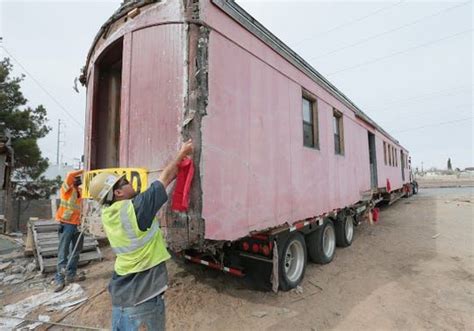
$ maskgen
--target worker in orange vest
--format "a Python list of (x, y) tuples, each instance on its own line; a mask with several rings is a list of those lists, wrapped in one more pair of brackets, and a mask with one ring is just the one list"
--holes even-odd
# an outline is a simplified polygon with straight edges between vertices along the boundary
[[(62, 185), (60, 191), (60, 205), (56, 213), (56, 220), (60, 222), (58, 231), (59, 239), (58, 253), (57, 272), (55, 277), (56, 283), (55, 293), (63, 290), (66, 284), (76, 281), (81, 281), (85, 279), (84, 274), (76, 275), (78, 261), (83, 244), (83, 238), (78, 230), (81, 219), (81, 205), (82, 181), (81, 177), (83, 170), (79, 170), (68, 173), (65, 180)], [(69, 253), (73, 250), (78, 240), (79, 242), (72, 258)]]

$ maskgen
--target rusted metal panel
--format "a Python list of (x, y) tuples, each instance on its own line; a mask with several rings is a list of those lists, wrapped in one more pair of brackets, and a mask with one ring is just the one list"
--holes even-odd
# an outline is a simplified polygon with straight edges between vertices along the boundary
[[(196, 165), (201, 165), (202, 143), (201, 129), (203, 117), (207, 115), (208, 93), (208, 50), (209, 30), (204, 26), (197, 24), (189, 24), (185, 26), (187, 33), (187, 39), (183, 43), (186, 51), (187, 75), (185, 79), (185, 104), (183, 118), (181, 126), (181, 134), (183, 141), (193, 138), (194, 144), (193, 160)], [(191, 247), (201, 247), (204, 243), (204, 221), (201, 216), (202, 210), (201, 167), (196, 166), (189, 196), (190, 201), (189, 208), (186, 213), (178, 213), (168, 209), (166, 215), (167, 236), (169, 247), (177, 251)], [(185, 16), (193, 20), (198, 18), (197, 4), (189, 0)]]

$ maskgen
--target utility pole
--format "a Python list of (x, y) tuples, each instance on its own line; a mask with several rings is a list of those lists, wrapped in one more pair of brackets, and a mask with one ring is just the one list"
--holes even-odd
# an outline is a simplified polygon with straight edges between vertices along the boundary
[(60, 140), (61, 128), (61, 119), (58, 119), (58, 127), (57, 144), (57, 158), (56, 163), (59, 169), (60, 163), (60, 144), (62, 141)]

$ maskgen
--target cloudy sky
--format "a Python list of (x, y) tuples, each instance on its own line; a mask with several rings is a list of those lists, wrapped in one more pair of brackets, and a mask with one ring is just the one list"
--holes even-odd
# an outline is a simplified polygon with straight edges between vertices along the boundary
[[(368, 114), (409, 149), (415, 166), (443, 168), (450, 156), (454, 167), (474, 166), (473, 153), (473, 63), (473, 8), (472, 1), (414, 1), (410, 0), (378, 1), (237, 1), (252, 15), (302, 56)], [(63, 121), (60, 149), (63, 161), (70, 163), (82, 155), (85, 105), (85, 90), (81, 87), (78, 95), (72, 88), (74, 79), (83, 65), (90, 45), (100, 26), (118, 6), (120, 1), (0, 1), (0, 35), (3, 39), (0, 55), (14, 57), (15, 74), (27, 74), (21, 87), (31, 106), (45, 104), (53, 131), (40, 142), (42, 151), (51, 161), (56, 161), (57, 121)]]

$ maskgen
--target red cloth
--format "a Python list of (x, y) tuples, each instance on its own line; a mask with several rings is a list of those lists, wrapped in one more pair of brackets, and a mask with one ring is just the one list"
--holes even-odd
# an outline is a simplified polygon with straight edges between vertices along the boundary
[(372, 211), (372, 218), (374, 223), (377, 223), (379, 219), (379, 212), (380, 212), (379, 208), (373, 208)]
[(172, 210), (177, 211), (186, 211), (189, 206), (189, 194), (194, 173), (194, 166), (192, 158), (184, 158), (178, 166), (178, 171), (176, 183), (172, 198)]
[(386, 188), (387, 192), (391, 192), (391, 187), (389, 179), (387, 177), (386, 184)]

